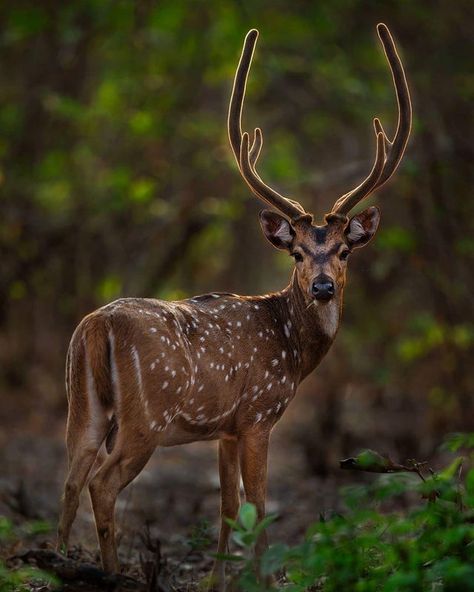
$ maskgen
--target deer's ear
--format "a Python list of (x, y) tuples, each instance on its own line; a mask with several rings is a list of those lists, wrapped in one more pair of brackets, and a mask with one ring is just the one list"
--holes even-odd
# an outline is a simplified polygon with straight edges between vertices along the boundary
[(351, 248), (358, 248), (366, 245), (376, 233), (380, 219), (380, 211), (376, 206), (372, 206), (351, 218), (345, 232), (348, 243)]
[(279, 249), (290, 249), (292, 243), (295, 235), (295, 232), (290, 223), (286, 218), (275, 212), (268, 210), (264, 210), (260, 212), (260, 223), (265, 237), (270, 241), (272, 245)]

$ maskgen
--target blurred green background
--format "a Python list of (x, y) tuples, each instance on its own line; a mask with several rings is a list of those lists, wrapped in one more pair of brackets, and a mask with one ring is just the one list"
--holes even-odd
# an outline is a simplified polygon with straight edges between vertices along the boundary
[(396, 121), (396, 105), (390, 74), (375, 33), (376, 22), (386, 21), (397, 40), (408, 74), (414, 105), (414, 128), (406, 156), (394, 180), (371, 200), (382, 208), (382, 223), (376, 240), (351, 260), (343, 323), (336, 344), (318, 371), (308, 379), (291, 418), (291, 429), (311, 472), (325, 475), (338, 455), (351, 454), (358, 445), (381, 446), (401, 457), (431, 454), (447, 431), (474, 429), (474, 411), (472, 370), (474, 263), (473, 147), (469, 111), (473, 96), (472, 45), (473, 2), (469, 1), (283, 0), (143, 0), (23, 1), (3, 0), (0, 6), (0, 262), (0, 377), (3, 442), (14, 429), (46, 431), (65, 426), (63, 367), (68, 341), (81, 316), (119, 296), (183, 297), (212, 290), (262, 294), (286, 286), (292, 265), (290, 258), (272, 249), (261, 235), (257, 215), (262, 205), (249, 193), (233, 162), (226, 134), (226, 114), (233, 76), (246, 31), (255, 26), (261, 33), (248, 88), (244, 121), (246, 129), (262, 126), (266, 140), (260, 166), (264, 178), (282, 192), (299, 200), (320, 219), (337, 197), (358, 183), (371, 166), (374, 150), (371, 117), (378, 115), (391, 135)]

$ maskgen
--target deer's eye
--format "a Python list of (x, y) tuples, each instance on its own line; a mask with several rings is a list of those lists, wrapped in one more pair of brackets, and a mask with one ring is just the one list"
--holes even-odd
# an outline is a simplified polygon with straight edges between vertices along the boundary
[(339, 256), (340, 260), (344, 261), (347, 260), (348, 257), (350, 253), (350, 250), (346, 249), (341, 252)]
[(295, 252), (290, 255), (294, 258), (295, 262), (300, 262), (304, 259), (303, 258), (300, 252)]

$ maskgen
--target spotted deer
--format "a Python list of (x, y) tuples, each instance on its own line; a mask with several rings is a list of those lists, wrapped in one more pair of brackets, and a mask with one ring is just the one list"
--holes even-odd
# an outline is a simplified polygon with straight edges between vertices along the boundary
[[(373, 206), (349, 218), (350, 210), (389, 179), (399, 165), (409, 137), (412, 113), (405, 73), (388, 28), (380, 23), (377, 28), (392, 74), (398, 105), (398, 126), (391, 141), (377, 118), (373, 120), (376, 140), (375, 162), (369, 174), (357, 187), (340, 197), (319, 226), (297, 201), (282, 196), (264, 182), (255, 168), (263, 143), (261, 129), (255, 128), (252, 143), (247, 132), (241, 133), (241, 118), (247, 78), (259, 32), (252, 30), (246, 36), (233, 87), (228, 116), (229, 140), (241, 175), (254, 194), (277, 211), (263, 210), (259, 216), (264, 235), (274, 247), (287, 251), (296, 261), (289, 285), (280, 292), (262, 296), (243, 296), (227, 293), (212, 293), (169, 303), (151, 298), (122, 298), (86, 316), (74, 332), (67, 355), (66, 383), (69, 408), (66, 439), (69, 463), (58, 535), (58, 547), (65, 550), (83, 486), (88, 483), (104, 570), (115, 573), (119, 568), (115, 539), (114, 508), (118, 493), (140, 473), (157, 446), (170, 446), (203, 440), (218, 440), (219, 471), (221, 484), (221, 521), (218, 552), (227, 551), (230, 527), (223, 517), (235, 518), (238, 511), (240, 475), (247, 500), (256, 506), (259, 518), (264, 517), (269, 439), (272, 429), (294, 398), (298, 385), (321, 362), (334, 340), (341, 316), (348, 255), (369, 242), (377, 230), (381, 213)], [(255, 546), (258, 555), (267, 547), (265, 532)], [(224, 567), (218, 563), (214, 570), (222, 586)], [(104, 443), (106, 453), (98, 454)]]

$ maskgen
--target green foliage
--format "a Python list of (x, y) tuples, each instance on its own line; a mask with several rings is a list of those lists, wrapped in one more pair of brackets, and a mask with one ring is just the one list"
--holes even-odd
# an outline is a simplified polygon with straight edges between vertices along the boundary
[(454, 433), (447, 437), (442, 447), (443, 449), (455, 452), (463, 448), (470, 449), (474, 449), (474, 433)]
[(0, 542), (8, 539), (12, 537), (14, 532), (14, 527), (12, 523), (8, 518), (4, 516), (0, 516)]
[(7, 567), (4, 563), (0, 561), (0, 592), (17, 592), (30, 590), (32, 586), (44, 588), (43, 587), (48, 586), (48, 589), (55, 589), (59, 584), (58, 579), (47, 573), (34, 568), (26, 567), (12, 570)]
[(26, 533), (30, 535), (34, 535), (47, 534), (53, 531), (54, 527), (49, 521), (45, 520), (37, 520), (28, 522), (24, 525), (23, 529)]
[[(4, 562), (0, 560), (0, 592), (16, 592), (29, 589), (29, 585), (55, 587), (59, 585), (59, 580), (55, 577), (41, 570), (31, 567), (27, 567), (15, 569), (10, 569)], [(0, 543), (14, 539), (17, 531), (11, 520), (4, 516), (0, 516)], [(34, 521), (25, 523), (20, 530), (32, 535), (50, 532), (52, 527), (51, 524), (45, 521)]]
[(442, 323), (429, 314), (423, 313), (412, 319), (411, 327), (408, 330), (399, 340), (397, 346), (397, 352), (401, 359), (406, 362), (412, 362), (448, 347), (461, 351), (471, 349), (474, 343), (474, 325), (470, 322), (466, 322), (458, 324), (454, 324)]
[(50, 533), (54, 527), (48, 520), (36, 520), (24, 522), (21, 526), (15, 527), (11, 520), (4, 516), (0, 516), (0, 542), (2, 541), (11, 539), (20, 534), (33, 535), (31, 536)]
[(416, 237), (414, 233), (408, 229), (400, 226), (392, 226), (381, 230), (378, 232), (377, 248), (384, 250), (398, 252), (402, 254), (412, 253), (416, 247)]
[[(474, 468), (462, 475), (460, 470), (466, 458), (458, 457), (442, 470), (421, 481), (414, 474), (385, 474), (368, 486), (353, 486), (342, 492), (348, 511), (325, 518), (309, 527), (303, 542), (291, 547), (280, 543), (270, 546), (258, 563), (248, 558), (258, 536), (262, 531), (264, 522), (257, 523), (255, 510), (248, 504), (243, 505), (237, 521), (230, 521), (234, 529), (234, 540), (244, 551), (244, 556), (236, 555), (228, 557), (241, 562), (239, 580), (240, 590), (262, 592), (269, 589), (264, 577), (284, 572), (286, 580), (285, 592), (303, 592), (310, 589), (331, 592), (350, 590), (361, 592), (406, 592), (425, 591), (467, 592), (474, 590)], [(470, 461), (474, 461), (474, 434), (458, 434), (449, 438), (446, 445), (453, 450), (463, 447), (468, 451)], [(370, 451), (357, 457), (361, 468), (365, 463), (370, 471), (376, 466), (383, 472), (387, 467), (379, 462), (383, 457)], [(408, 509), (383, 511), (388, 506), (396, 509), (400, 500), (404, 500), (403, 508), (409, 502)]]
[(193, 526), (186, 542), (189, 547), (191, 551), (202, 551), (208, 548), (212, 544), (213, 540), (212, 533), (212, 529), (210, 523), (206, 520), (200, 520), (197, 524)]
[[(1, 383), (7, 392), (32, 392), (55, 407), (62, 396), (62, 380), (57, 369), (63, 364), (64, 347), (52, 347), (46, 357), (36, 343), (66, 343), (78, 318), (117, 296), (184, 297), (213, 290), (258, 293), (283, 287), (289, 278), (288, 257), (270, 253), (258, 234), (258, 205), (239, 176), (225, 132), (227, 103), (243, 36), (251, 26), (262, 31), (249, 81), (243, 120), (245, 129), (262, 126), (266, 140), (258, 165), (262, 178), (299, 200), (320, 219), (336, 197), (356, 185), (368, 170), (373, 153), (372, 117), (379, 114), (390, 137), (396, 126), (395, 101), (390, 76), (373, 27), (380, 19), (388, 22), (400, 46), (415, 101), (414, 130), (396, 179), (371, 199), (382, 208), (383, 218), (377, 239), (351, 260), (343, 326), (338, 338), (340, 359), (350, 360), (327, 387), (337, 392), (349, 373), (354, 383), (364, 378), (426, 402), (426, 425), (436, 424), (438, 412), (454, 424), (459, 408), (449, 397), (468, 399), (473, 389), (471, 375), (463, 370), (474, 341), (470, 314), (473, 290), (473, 201), (468, 199), (473, 146), (465, 129), (472, 98), (468, 0), (426, 6), (416, 2), (372, 2), (337, 0), (302, 3), (268, 0), (249, 3), (230, 0), (144, 2), (103, 0), (51, 2), (4, 0), (0, 5), (0, 198), (3, 212), (0, 221), (0, 293), (3, 343), (18, 342), (14, 360), (9, 347), (0, 352)], [(425, 360), (434, 361), (430, 373), (422, 366)], [(415, 319), (426, 316), (428, 321), (420, 327)], [(37, 372), (46, 373), (48, 380), (37, 380)], [(29, 339), (32, 326), (39, 339)]]

